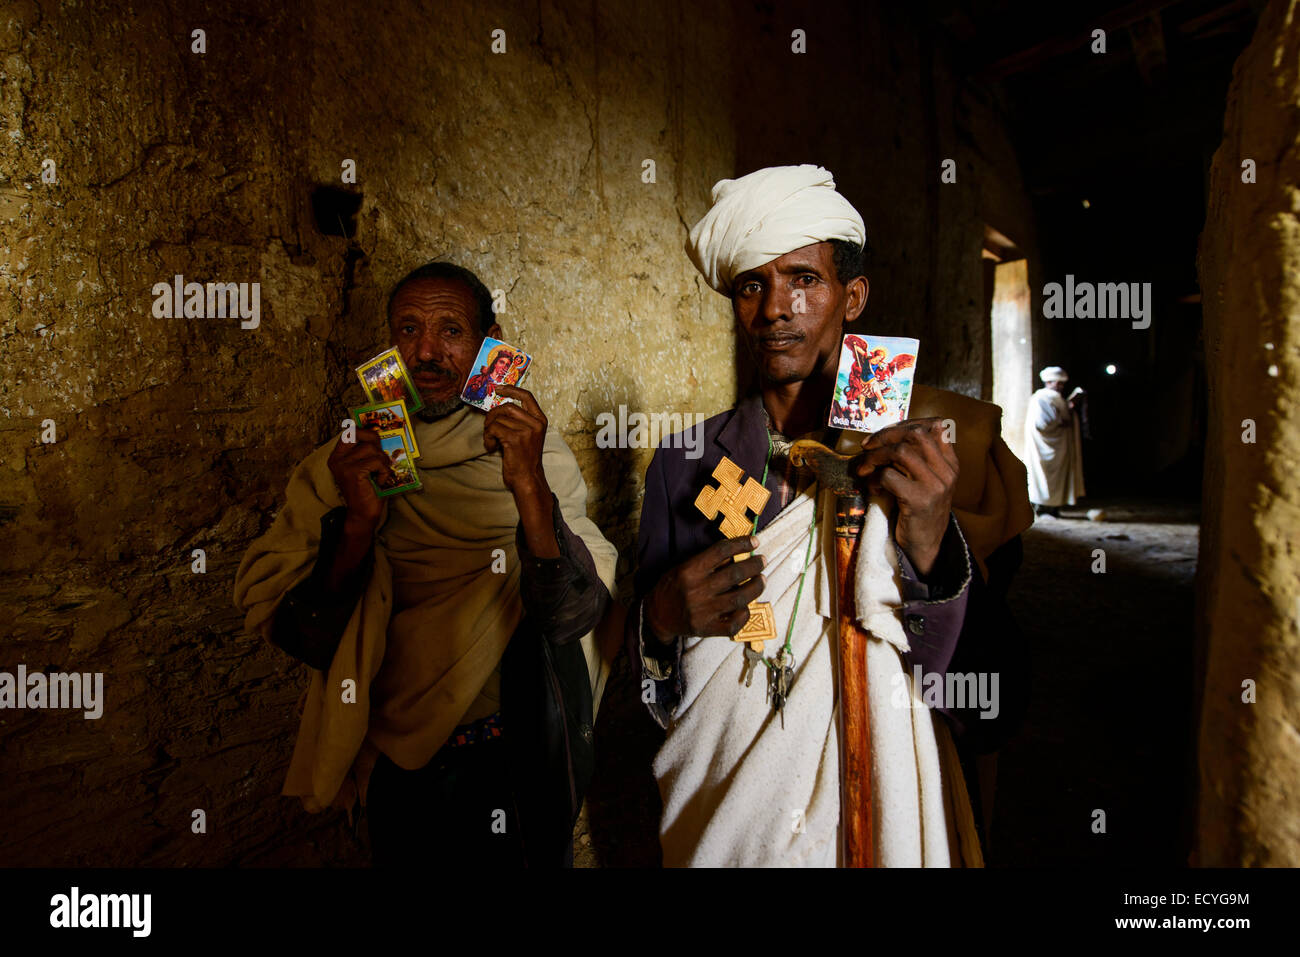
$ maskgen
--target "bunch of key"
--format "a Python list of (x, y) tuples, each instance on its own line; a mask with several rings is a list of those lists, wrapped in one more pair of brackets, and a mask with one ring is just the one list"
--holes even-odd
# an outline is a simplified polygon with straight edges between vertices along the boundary
[(769, 669), (768, 696), (774, 710), (779, 713), (782, 729), (784, 728), (784, 706), (787, 701), (794, 669), (795, 659), (792, 653), (787, 656), (784, 646), (774, 660), (768, 662)]

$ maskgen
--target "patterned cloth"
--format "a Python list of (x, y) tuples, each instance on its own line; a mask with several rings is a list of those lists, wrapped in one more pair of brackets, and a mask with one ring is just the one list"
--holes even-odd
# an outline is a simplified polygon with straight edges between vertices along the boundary
[(456, 726), (447, 742), (446, 747), (457, 747), (501, 737), (503, 732), (500, 711), (470, 723)]
[[(790, 451), (794, 441), (775, 429), (767, 412), (763, 410), (772, 451), (769, 467), (769, 486), (774, 492), (779, 505), (778, 514), (803, 490), (815, 480), (815, 475), (808, 466), (798, 467), (790, 461)], [(828, 444), (828, 430), (824, 428), (807, 434), (806, 438)]]

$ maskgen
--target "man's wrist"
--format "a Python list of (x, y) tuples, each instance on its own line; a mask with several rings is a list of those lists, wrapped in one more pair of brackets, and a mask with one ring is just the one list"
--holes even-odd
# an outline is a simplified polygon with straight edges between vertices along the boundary
[(928, 602), (945, 601), (959, 594), (969, 581), (970, 563), (965, 542), (955, 516), (950, 515), (948, 525), (940, 542), (931, 567), (923, 574), (908, 551), (897, 545), (897, 551), (904, 580), (904, 598), (908, 600), (920, 599)]
[(359, 517), (350, 513), (345, 516), (342, 526), (342, 537), (348, 544), (356, 544), (369, 541), (373, 538), (378, 526), (377, 520)]
[(529, 512), (536, 516), (550, 517), (553, 503), (553, 496), (544, 474), (537, 474), (526, 479), (514, 481), (511, 491), (521, 516)]
[(661, 649), (671, 648), (676, 636), (672, 634), (664, 634), (664, 630), (656, 624), (655, 606), (650, 596), (646, 596), (643, 606), (643, 638)]
[(656, 659), (662, 660), (672, 658), (675, 654), (677, 638), (673, 637), (659, 638), (647, 625), (641, 636), (645, 654)]
[(903, 549), (919, 578), (923, 580), (927, 579), (933, 572), (941, 550), (942, 538), (932, 546), (928, 548), (907, 548)]
[(540, 476), (523, 483), (516, 482), (511, 489), (520, 518), (525, 544), (535, 557), (541, 559), (556, 559), (562, 556), (559, 539), (555, 526), (558, 504), (544, 477)]
[(354, 582), (359, 573), (369, 574), (377, 522), (351, 515), (344, 515), (341, 522), (336, 526), (337, 532), (327, 535), (329, 542), (322, 540), (322, 551), (328, 553), (329, 557), (323, 581), (331, 593), (349, 586), (348, 582)]

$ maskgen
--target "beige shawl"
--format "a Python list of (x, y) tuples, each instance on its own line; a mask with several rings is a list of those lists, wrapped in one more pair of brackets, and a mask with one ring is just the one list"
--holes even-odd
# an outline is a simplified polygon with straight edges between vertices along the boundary
[[(332, 805), (350, 807), (355, 795), (364, 803), (366, 782), (379, 751), (404, 768), (422, 767), (442, 746), (493, 672), (523, 615), (515, 537), (518, 515), (513, 498), (502, 482), (500, 455), (483, 450), (483, 414), (466, 406), (436, 423), (415, 422), (422, 490), (388, 498), (376, 544), (373, 576), (347, 626), (328, 673), (313, 672), (283, 793), (300, 797), (310, 812)], [(318, 448), (295, 469), (286, 491), (286, 504), (266, 533), (252, 544), (237, 573), (234, 596), (249, 632), (269, 637), (274, 612), (283, 596), (311, 573), (319, 546), (320, 517), (343, 502), (326, 463), (337, 438)], [(586, 515), (586, 487), (574, 456), (557, 432), (547, 431), (542, 466), (569, 528), (584, 541), (606, 586), (612, 589), (616, 552)], [(598, 695), (609, 668), (590, 634), (582, 639), (594, 690)]]

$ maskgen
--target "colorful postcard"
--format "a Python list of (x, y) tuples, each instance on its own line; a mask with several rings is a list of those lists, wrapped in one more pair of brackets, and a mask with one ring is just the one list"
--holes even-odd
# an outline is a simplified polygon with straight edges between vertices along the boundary
[(371, 403), (391, 402), (400, 399), (405, 401), (410, 412), (417, 411), (424, 406), (419, 392), (396, 347), (388, 349), (357, 367), (356, 371), (365, 392)]
[(403, 493), (421, 488), (422, 484), (413, 460), (413, 456), (406, 443), (406, 433), (404, 429), (395, 429), (380, 433), (381, 448), (389, 460), (393, 474), (391, 479), (387, 476), (371, 479), (380, 497)]
[(521, 350), (488, 336), (482, 344), (460, 397), (466, 403), (487, 412), (508, 400), (496, 394), (496, 386), (501, 385), (519, 386), (533, 358)]
[(910, 403), (919, 339), (849, 334), (844, 337), (829, 420), (831, 427), (871, 433), (907, 419)]
[(413, 426), (404, 400), (378, 403), (357, 408), (351, 410), (351, 416), (358, 428), (373, 428), (381, 432), (401, 429), (405, 430), (407, 443), (415, 458), (419, 458), (421, 454), (414, 436)]

